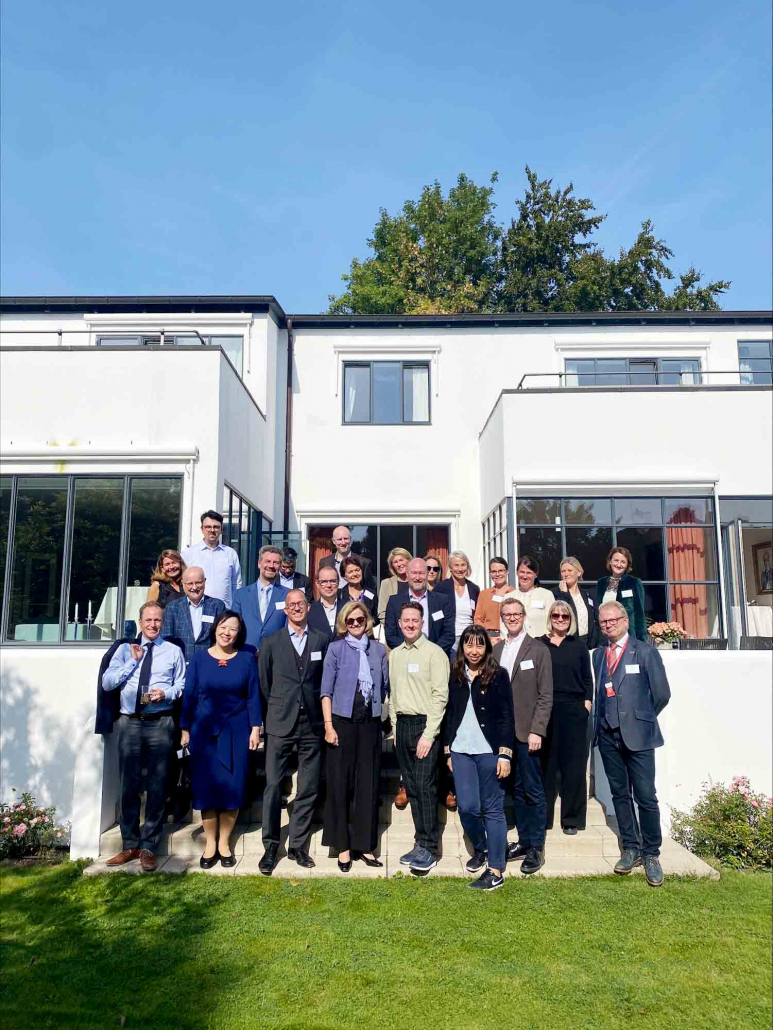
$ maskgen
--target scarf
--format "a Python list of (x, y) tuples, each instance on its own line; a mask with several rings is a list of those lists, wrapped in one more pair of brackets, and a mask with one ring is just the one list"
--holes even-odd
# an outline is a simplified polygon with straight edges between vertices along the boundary
[(345, 638), (347, 645), (355, 650), (359, 651), (359, 669), (358, 678), (359, 688), (366, 702), (370, 702), (373, 691), (373, 682), (366, 652), (368, 641), (365, 635), (358, 639), (348, 632)]

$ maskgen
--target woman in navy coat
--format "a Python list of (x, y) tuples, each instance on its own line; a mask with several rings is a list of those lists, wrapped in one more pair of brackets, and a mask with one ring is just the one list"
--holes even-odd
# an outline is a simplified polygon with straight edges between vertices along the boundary
[(201, 868), (210, 869), (219, 859), (223, 866), (233, 867), (237, 863), (230, 850), (229, 839), (240, 809), (245, 803), (250, 751), (258, 748), (262, 723), (257, 670), (254, 653), (242, 649), (246, 638), (246, 626), (240, 615), (227, 608), (216, 617), (211, 634), (212, 646), (193, 655), (188, 666), (180, 719), (182, 746), (189, 746), (192, 787), (192, 808), (201, 810), (206, 839), (205, 850), (200, 862)]

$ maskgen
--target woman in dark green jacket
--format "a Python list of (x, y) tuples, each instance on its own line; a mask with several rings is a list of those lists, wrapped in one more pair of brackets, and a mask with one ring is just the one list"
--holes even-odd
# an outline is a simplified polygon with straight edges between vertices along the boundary
[(632, 555), (627, 548), (619, 546), (612, 548), (608, 554), (606, 564), (610, 572), (609, 576), (602, 577), (597, 583), (597, 611), (602, 604), (611, 601), (618, 601), (626, 610), (629, 620), (629, 632), (639, 640), (646, 641), (647, 635), (647, 628), (644, 607), (644, 588), (641, 580), (631, 574), (633, 563)]

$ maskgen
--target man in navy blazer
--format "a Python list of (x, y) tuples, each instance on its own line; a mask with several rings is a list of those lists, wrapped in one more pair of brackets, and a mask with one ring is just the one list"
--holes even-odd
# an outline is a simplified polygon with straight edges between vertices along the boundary
[(264, 638), (284, 627), (286, 623), (285, 600), (288, 591), (277, 583), (282, 551), (271, 545), (265, 545), (260, 549), (258, 562), (259, 578), (255, 583), (241, 588), (235, 592), (232, 605), (234, 611), (241, 615), (245, 622), (247, 631), (246, 643), (258, 651)]
[(204, 571), (197, 566), (189, 566), (182, 575), (182, 584), (185, 596), (168, 604), (165, 610), (164, 627), (164, 636), (181, 646), (187, 664), (195, 652), (209, 647), (211, 630), (216, 617), (226, 607), (222, 600), (207, 596), (205, 592), (206, 581)]
[(422, 558), (414, 558), (409, 562), (407, 574), (408, 583), (399, 585), (397, 594), (389, 598), (386, 611), (385, 626), (385, 635), (388, 646), (393, 649), (403, 643), (403, 635), (398, 624), (401, 606), (409, 600), (419, 603), (424, 611), (423, 633), (432, 642), (438, 645), (449, 657), (455, 641), (455, 603), (449, 595), (427, 590), (427, 566)]
[(328, 566), (318, 568), (316, 582), (319, 600), (311, 602), (308, 614), (308, 625), (312, 628), (326, 634), (331, 642), (336, 636), (336, 619), (342, 605), (338, 598), (338, 589), (339, 577), (336, 569)]
[[(655, 749), (664, 743), (657, 718), (670, 699), (671, 693), (661, 656), (654, 647), (629, 635), (629, 619), (625, 608), (617, 600), (600, 605), (599, 625), (608, 642), (606, 647), (598, 647), (593, 654), (596, 688), (594, 744), (598, 746), (609, 783), (623, 848), (622, 856), (613, 871), (625, 876), (642, 863), (648, 883), (659, 887), (664, 882), (659, 857), (662, 840), (659, 808), (655, 786)], [(640, 835), (633, 804), (634, 798), (639, 810)]]

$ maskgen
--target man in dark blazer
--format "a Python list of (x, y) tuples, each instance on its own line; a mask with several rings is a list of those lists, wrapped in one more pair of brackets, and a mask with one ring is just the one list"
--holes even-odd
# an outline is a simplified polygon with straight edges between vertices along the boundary
[[(331, 536), (335, 550), (333, 554), (320, 560), (318, 568), (329, 567), (335, 568), (339, 575), (339, 588), (345, 586), (345, 581), (339, 570), (341, 562), (351, 554), (351, 531), (348, 526), (342, 525), (333, 529)], [(373, 590), (375, 582), (373, 575), (372, 561), (363, 555), (356, 555), (363, 567), (363, 586)]]
[(245, 622), (247, 630), (246, 643), (259, 651), (263, 639), (275, 632), (284, 626), (286, 621), (285, 608), (286, 589), (278, 585), (278, 575), (282, 552), (274, 546), (266, 545), (260, 549), (258, 563), (259, 577), (255, 583), (237, 590), (234, 595), (232, 605), (234, 611), (241, 615)]
[(425, 561), (420, 558), (414, 558), (409, 562), (407, 574), (408, 582), (399, 584), (397, 594), (389, 598), (386, 611), (385, 626), (386, 643), (392, 650), (402, 643), (404, 638), (399, 626), (400, 607), (408, 600), (414, 601), (420, 604), (424, 612), (423, 633), (433, 643), (437, 644), (449, 656), (455, 640), (455, 603), (449, 595), (427, 590), (427, 569)]
[[(608, 643), (606, 648), (598, 647), (593, 654), (596, 689), (594, 744), (598, 746), (609, 783), (623, 850), (614, 872), (625, 876), (642, 863), (649, 885), (660, 886), (663, 882), (663, 874), (659, 859), (662, 838), (659, 807), (655, 787), (655, 749), (665, 743), (656, 718), (669, 702), (671, 693), (661, 656), (654, 647), (629, 635), (629, 620), (625, 607), (616, 600), (600, 605), (599, 625)], [(638, 807), (640, 834), (633, 803), (634, 798)]]
[(526, 614), (522, 601), (511, 597), (501, 603), (501, 614), (508, 636), (493, 647), (493, 656), (510, 675), (513, 697), (516, 737), (513, 796), (514, 811), (519, 841), (508, 845), (507, 857), (508, 861), (523, 857), (521, 872), (527, 874), (536, 873), (545, 863), (546, 801), (540, 753), (552, 710), (553, 692), (552, 661), (547, 647), (541, 642), (532, 638), (524, 629)]
[(285, 547), (282, 552), (279, 573), (279, 584), (287, 589), (302, 589), (309, 604), (313, 602), (313, 593), (311, 579), (304, 574), (296, 571), (297, 551), (290, 547)]
[(336, 619), (341, 607), (338, 597), (338, 574), (335, 568), (326, 567), (318, 569), (316, 582), (319, 600), (311, 602), (308, 615), (308, 623), (310, 627), (328, 635), (330, 641), (336, 638)]
[(164, 636), (174, 642), (182, 649), (187, 664), (195, 652), (209, 647), (212, 627), (217, 615), (226, 608), (222, 600), (207, 596), (205, 592), (205, 575), (201, 567), (189, 566), (182, 575), (182, 585), (186, 597), (171, 602), (166, 608), (164, 622)]
[(312, 868), (315, 864), (308, 852), (308, 841), (321, 772), (324, 725), (320, 696), (323, 662), (330, 639), (327, 635), (310, 628), (307, 621), (308, 605), (302, 590), (292, 590), (286, 596), (287, 626), (263, 640), (258, 665), (262, 693), (265, 697), (264, 722), (266, 742), (266, 783), (263, 802), (262, 838), (266, 850), (259, 863), (260, 872), (270, 876), (276, 865), (280, 839), (281, 790), (293, 749), (297, 747), (298, 759), (297, 790), (288, 831), (288, 858), (304, 868)]

